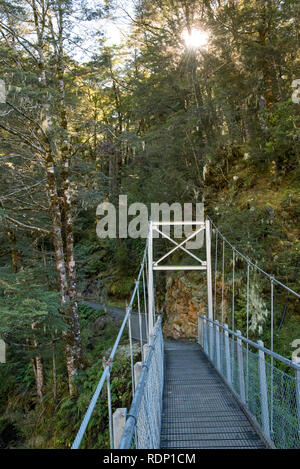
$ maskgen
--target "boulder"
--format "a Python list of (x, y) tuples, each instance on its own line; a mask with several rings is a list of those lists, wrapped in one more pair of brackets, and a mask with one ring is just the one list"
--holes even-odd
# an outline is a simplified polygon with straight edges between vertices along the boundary
[(194, 281), (187, 276), (175, 277), (169, 277), (167, 283), (167, 288), (165, 305), (166, 309), (166, 316), (163, 327), (165, 336), (174, 339), (196, 339), (197, 335), (197, 314), (205, 314), (206, 294), (206, 282), (201, 283)]

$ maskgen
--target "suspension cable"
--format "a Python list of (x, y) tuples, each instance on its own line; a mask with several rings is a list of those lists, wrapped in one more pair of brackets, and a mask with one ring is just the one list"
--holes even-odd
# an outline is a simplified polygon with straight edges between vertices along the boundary
[(207, 217), (218, 232), (218, 233), (228, 246), (230, 246), (232, 250), (242, 258), (250, 265), (259, 271), (264, 275), (271, 280), (273, 278), (273, 282), (277, 284), (291, 293), (300, 299), (300, 294), (297, 293), (286, 285), (281, 282), (271, 275), (266, 272), (247, 257), (235, 248), (228, 240), (219, 230), (215, 224), (210, 217)]

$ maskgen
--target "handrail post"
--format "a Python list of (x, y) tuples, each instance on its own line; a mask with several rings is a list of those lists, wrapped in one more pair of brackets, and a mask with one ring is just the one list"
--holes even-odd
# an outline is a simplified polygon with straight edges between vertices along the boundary
[(217, 368), (221, 373), (221, 364), (220, 345), (220, 334), (219, 323), (216, 319), (215, 333), (215, 337), (216, 355), (216, 364)]
[(198, 344), (200, 344), (204, 349), (204, 337), (203, 322), (203, 318), (198, 315)]
[(149, 336), (148, 343), (150, 344), (151, 339), (150, 337), (153, 332), (154, 324), (153, 318), (154, 304), (153, 291), (154, 293), (153, 286), (153, 224), (150, 219), (149, 228), (148, 253), (148, 318)]
[(230, 354), (229, 337), (228, 324), (224, 324), (225, 330), (225, 350), (226, 370), (226, 375), (228, 384), (231, 386), (231, 371)]
[(143, 362), (136, 362), (134, 365), (134, 375), (135, 391), (137, 386), (137, 385), (139, 381), (142, 369)]
[(113, 425), (114, 445), (114, 449), (118, 449), (126, 422), (127, 408), (118, 408), (113, 414)]
[(142, 362), (145, 362), (147, 355), (148, 354), (149, 344), (144, 344), (143, 349), (142, 358)]
[(210, 359), (213, 363), (214, 359), (214, 324), (210, 322), (208, 327), (209, 327), (208, 331), (209, 335), (209, 353)]
[(110, 448), (113, 449), (114, 449), (114, 441), (113, 422), (112, 408), (111, 397), (110, 376), (110, 368), (107, 375), (107, 386), (108, 406), (109, 425), (110, 443)]
[(207, 356), (209, 355), (209, 343), (208, 326), (208, 320), (207, 322), (206, 317), (205, 315), (204, 324), (204, 349)]
[[(134, 395), (135, 390), (134, 377), (134, 371), (133, 352), (132, 334), (131, 319), (131, 310), (128, 317), (128, 327), (129, 337), (130, 355), (131, 370), (132, 386), (132, 394)], [(127, 302), (126, 303), (126, 312), (128, 308)]]
[(246, 404), (245, 383), (244, 378), (243, 349), (241, 338), (241, 331), (238, 330), (236, 331), (239, 337), (237, 339), (237, 344), (238, 364), (239, 383), (240, 391), (240, 397), (243, 403)]
[[(259, 373), (260, 385), (261, 407), (262, 423), (263, 431), (266, 437), (270, 440), (270, 428), (269, 417), (268, 398), (268, 394), (266, 374), (265, 359), (265, 355), (264, 351), (260, 348), (259, 351)], [(260, 340), (256, 343), (261, 347), (265, 347), (263, 341)]]
[(141, 315), (140, 300), (140, 296), (139, 289), (140, 281), (138, 280), (136, 281), (137, 285), (137, 295), (138, 311), (139, 325), (140, 343), (140, 348), (142, 354), (143, 343), (143, 339), (142, 322)]
[(208, 341), (207, 326), (206, 315), (204, 315), (203, 318), (203, 349), (206, 354), (207, 356), (208, 354)]
[[(295, 372), (296, 390), (296, 400), (297, 406), (298, 424), (298, 434), (300, 439), (300, 371), (296, 369), (295, 368)], [(293, 362), (298, 365), (300, 365), (300, 357), (293, 357)]]

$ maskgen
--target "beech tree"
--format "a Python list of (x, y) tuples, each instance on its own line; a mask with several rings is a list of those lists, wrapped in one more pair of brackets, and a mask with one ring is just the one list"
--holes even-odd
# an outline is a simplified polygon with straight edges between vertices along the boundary
[[(70, 106), (71, 96), (75, 97), (75, 91), (70, 86), (74, 79), (72, 62), (66, 54), (66, 47), (70, 46), (70, 41), (77, 41), (70, 31), (71, 25), (71, 16), (75, 9), (75, 2), (67, 1), (30, 0), (22, 2), (3, 3), (0, 25), (3, 42), (2, 54), (7, 53), (7, 57), (2, 63), (2, 76), (6, 84), (8, 92), (3, 112), (0, 119), (0, 127), (6, 152), (2, 159), (6, 160), (16, 158), (27, 163), (31, 173), (39, 176), (40, 180), (28, 186), (23, 179), (23, 187), (16, 190), (31, 195), (36, 186), (46, 185), (47, 193), (42, 202), (35, 200), (34, 204), (43, 205), (43, 211), (49, 211), (50, 219), (46, 221), (47, 227), (36, 224), (28, 223), (10, 216), (3, 199), (2, 205), (3, 209), (2, 214), (6, 222), (13, 226), (51, 236), (53, 244), (63, 313), (69, 327), (64, 333), (70, 393), (75, 393), (74, 379), (81, 362), (81, 344), (77, 297), (73, 231), (72, 200), (70, 173), (70, 161), (82, 143), (79, 132), (75, 133), (71, 122), (74, 116)], [(17, 263), (11, 232), (7, 231), (12, 247), (13, 265)]]
[[(107, 316), (98, 321), (101, 311), (90, 309), (79, 300), (120, 303), (128, 299), (145, 240), (115, 239), (98, 239), (96, 233), (96, 206), (105, 200), (115, 203), (119, 194), (127, 194), (128, 202), (169, 203), (204, 202), (208, 213), (235, 246), (297, 292), (299, 288), (299, 191), (300, 187), (299, 104), (291, 98), (300, 75), (299, 42), (300, 7), (298, 0), (133, 0), (134, 11), (125, 13), (131, 25), (126, 38), (117, 46), (104, 45), (101, 27), (96, 21), (88, 28), (87, 21), (99, 18), (108, 4), (122, 3), (124, 12), (127, 2), (101, 1), (92, 11), (87, 0), (0, 0), (0, 201), (0, 336), (7, 341), (11, 362), (0, 370), (0, 408), (22, 432), (21, 443), (31, 445), (31, 429), (44, 436), (44, 442), (34, 442), (33, 446), (69, 447), (102, 370), (101, 360), (115, 339), (117, 328)], [(299, 329), (299, 312), (288, 297), (276, 290), (275, 320), (280, 330), (274, 339), (280, 353), (289, 354), (291, 337)], [(106, 413), (96, 409), (89, 428), (87, 443), (105, 447), (107, 436), (103, 431)], [(242, 263), (236, 260), (236, 316), (242, 328), (244, 323), (245, 297)], [(258, 321), (260, 326), (268, 325), (269, 286), (254, 278), (253, 304), (267, 305)], [(112, 388), (112, 402), (129, 399), (126, 372), (121, 361)], [(194, 31), (207, 35), (208, 41), (200, 46), (185, 41), (185, 35)], [(158, 299), (163, 303), (167, 283), (162, 274), (158, 283)], [(231, 293), (230, 270), (225, 273), (225, 292)], [(225, 268), (233, 261), (225, 250)], [(262, 339), (268, 343), (269, 337), (262, 329)], [(98, 322), (97, 335), (93, 335), (94, 321)], [(3, 101), (3, 81), (7, 95)], [(92, 37), (92, 46), (84, 38)], [(0, 416), (0, 447), (2, 421)]]

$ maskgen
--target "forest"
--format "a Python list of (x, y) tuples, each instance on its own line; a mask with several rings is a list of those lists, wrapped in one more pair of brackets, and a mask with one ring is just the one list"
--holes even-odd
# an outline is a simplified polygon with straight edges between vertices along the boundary
[[(94, 308), (92, 303), (124, 308), (134, 286), (146, 239), (100, 239), (96, 232), (98, 204), (107, 201), (118, 206), (119, 194), (127, 195), (128, 204), (139, 202), (150, 208), (151, 203), (204, 203), (205, 211), (233, 244), (254, 262), (299, 293), (300, 250), (300, 4), (297, 0), (50, 0), (0, 0), (0, 338), (6, 343), (6, 363), (0, 363), (0, 448), (69, 449), (103, 369), (102, 361), (112, 346), (118, 332), (119, 322), (108, 315), (105, 308)], [(275, 295), (275, 350), (290, 359), (292, 354), (291, 341), (300, 338), (300, 303), (278, 288)], [(254, 278), (252, 290), (253, 338), (269, 339), (268, 288), (260, 278)], [(112, 400), (116, 407), (129, 407), (132, 392), (127, 385), (129, 373), (128, 351), (125, 345), (116, 360), (112, 380)], [(93, 415), (83, 447), (108, 448), (107, 410), (99, 405)], [(237, 267), (237, 322), (241, 329), (245, 311), (245, 295), (242, 287), (245, 271), (241, 262)], [(157, 290), (158, 308), (165, 320), (165, 300), (171, 280), (165, 273), (160, 273)], [(124, 31), (116, 42), (108, 40), (110, 26), (115, 24)], [(229, 267), (224, 296), (232, 297)], [(217, 294), (221, 296), (221, 278), (217, 278)], [(118, 19), (120, 13), (126, 24), (126, 29)], [(159, 250), (166, 244), (160, 240)]]

